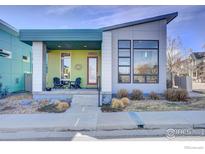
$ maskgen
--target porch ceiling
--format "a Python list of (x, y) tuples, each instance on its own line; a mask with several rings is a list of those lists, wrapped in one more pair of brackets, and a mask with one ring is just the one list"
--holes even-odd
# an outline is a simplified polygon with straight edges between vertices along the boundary
[(45, 42), (47, 46), (47, 49), (50, 50), (101, 50), (101, 41), (48, 41), (46, 42)]

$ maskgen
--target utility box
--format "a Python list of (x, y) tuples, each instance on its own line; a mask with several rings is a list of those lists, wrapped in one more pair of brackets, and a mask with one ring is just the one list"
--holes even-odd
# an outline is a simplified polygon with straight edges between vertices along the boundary
[(189, 92), (193, 91), (192, 90), (192, 78), (189, 76), (175, 76), (175, 85), (179, 87), (180, 88), (185, 89)]
[(24, 79), (25, 91), (28, 92), (32, 92), (32, 73), (25, 73), (24, 75)]

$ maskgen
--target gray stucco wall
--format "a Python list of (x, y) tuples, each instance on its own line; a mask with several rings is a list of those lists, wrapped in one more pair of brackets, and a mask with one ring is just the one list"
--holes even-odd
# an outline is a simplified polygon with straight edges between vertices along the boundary
[[(139, 89), (143, 91), (144, 93), (148, 93), (152, 91), (154, 91), (158, 93), (163, 93), (166, 88), (166, 25), (167, 25), (165, 20), (161, 20), (161, 21), (152, 22), (144, 24), (129, 27), (113, 30), (111, 31), (112, 35), (112, 93), (116, 93), (119, 89), (124, 88), (125, 88), (130, 92), (134, 89)], [(133, 49), (131, 49), (131, 83), (126, 84), (124, 83), (118, 83), (118, 40), (127, 40), (131, 40), (131, 47), (133, 47), (133, 40), (159, 40), (159, 83), (153, 84), (151, 84), (133, 83)]]

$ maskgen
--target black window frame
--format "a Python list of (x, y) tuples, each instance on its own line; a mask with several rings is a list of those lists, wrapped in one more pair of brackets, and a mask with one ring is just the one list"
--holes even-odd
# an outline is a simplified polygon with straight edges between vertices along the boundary
[[(132, 69), (133, 73), (132, 73), (133, 75), (133, 83), (136, 84), (157, 84), (159, 83), (159, 40), (133, 40), (133, 60), (132, 58), (133, 62), (133, 71)], [(135, 62), (134, 58), (135, 50), (156, 50), (158, 51), (157, 54), (157, 60), (158, 66), (157, 64), (158, 73), (156, 75), (150, 74), (135, 74), (134, 69)], [(156, 48), (135, 48), (134, 46), (134, 42), (137, 41), (157, 41), (158, 47)], [(136, 76), (144, 76), (145, 78), (145, 82), (135, 82), (134, 77)], [(157, 76), (157, 82), (147, 82), (147, 76)]]
[[(131, 47), (132, 48), (131, 44), (131, 40), (118, 40), (118, 48), (117, 46), (118, 50), (118, 83), (122, 84), (126, 84), (131, 83)], [(119, 65), (119, 59), (122, 58), (129, 58), (130, 62), (130, 64), (128, 65)], [(120, 48), (119, 45), (120, 41), (129, 41), (130, 47), (130, 48)], [(120, 49), (128, 49), (130, 53), (130, 56), (119, 56)], [(130, 73), (128, 74), (120, 74), (119, 69), (121, 67), (129, 67)], [(129, 76), (129, 82), (120, 82), (120, 76)]]

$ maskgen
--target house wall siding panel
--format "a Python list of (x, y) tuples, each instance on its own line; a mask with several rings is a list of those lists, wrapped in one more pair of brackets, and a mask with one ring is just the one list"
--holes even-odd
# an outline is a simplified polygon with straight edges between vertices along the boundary
[[(112, 69), (111, 67), (112, 73), (112, 93), (116, 93), (119, 89), (125, 88), (130, 92), (134, 89), (139, 89), (146, 93), (153, 91), (160, 93), (163, 93), (166, 88), (166, 20), (160, 20), (162, 21), (158, 21), (129, 27), (113, 30), (109, 32), (112, 33)], [(151, 84), (133, 83), (133, 40), (159, 40), (159, 83), (153, 84)], [(118, 40), (131, 40), (131, 45), (132, 49), (131, 50), (131, 83), (118, 83)]]

